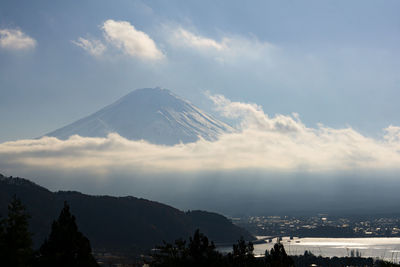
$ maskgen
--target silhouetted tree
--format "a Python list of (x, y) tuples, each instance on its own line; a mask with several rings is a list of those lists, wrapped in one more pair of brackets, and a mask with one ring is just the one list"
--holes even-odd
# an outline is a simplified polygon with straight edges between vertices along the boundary
[(4, 227), (5, 221), (1, 216), (0, 218), (0, 260), (4, 258), (3, 253), (4, 255), (5, 243), (5, 231)]
[(155, 252), (152, 256), (154, 260), (151, 262), (151, 266), (184, 266), (184, 263), (187, 261), (188, 251), (186, 247), (186, 241), (181, 239), (177, 239), (173, 245), (164, 241), (162, 246), (157, 246)]
[(197, 266), (204, 266), (208, 263), (209, 266), (212, 266), (215, 261), (219, 258), (219, 254), (216, 250), (216, 248), (213, 242), (209, 242), (208, 238), (197, 229), (194, 234), (193, 238), (190, 238), (188, 247), (189, 251), (189, 256), (194, 264)]
[(253, 252), (254, 251), (254, 247), (252, 243), (252, 242), (245, 243), (247, 242), (245, 241), (242, 236), (238, 242), (238, 243), (233, 245), (233, 253), (232, 258), (233, 256), (233, 266), (238, 266), (242, 267), (248, 266), (252, 266), (255, 264), (255, 260)]
[(153, 256), (154, 261), (150, 264), (153, 266), (221, 266), (220, 262), (222, 255), (217, 251), (215, 246), (213, 242), (209, 242), (208, 238), (198, 230), (196, 230), (193, 236), (189, 238), (189, 242), (186, 246), (186, 241), (179, 239), (175, 241), (174, 245), (164, 242), (164, 246), (158, 246), (156, 252)]
[(289, 267), (294, 266), (294, 262), (293, 262), (292, 258), (287, 255), (283, 245), (279, 242), (275, 244), (273, 248), (271, 248), (270, 252), (266, 251), (265, 256), (265, 258), (266, 266), (277, 267)]
[(28, 230), (28, 220), (30, 217), (26, 211), (25, 207), (18, 198), (14, 195), (8, 207), (8, 216), (1, 221), (0, 232), (0, 243), (1, 263), (5, 266), (13, 267), (14, 266), (31, 266), (33, 258), (33, 254), (31, 233)]
[(91, 248), (89, 240), (79, 231), (74, 216), (70, 213), (70, 209), (68, 204), (64, 201), (64, 206), (57, 221), (53, 222), (50, 235), (40, 248), (38, 261), (40, 266), (78, 267), (82, 266), (83, 267), (98, 266), (91, 252)]

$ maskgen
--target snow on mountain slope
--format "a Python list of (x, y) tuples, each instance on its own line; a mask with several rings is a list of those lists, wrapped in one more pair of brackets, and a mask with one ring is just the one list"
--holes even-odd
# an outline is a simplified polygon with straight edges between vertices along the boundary
[(135, 140), (145, 140), (156, 144), (173, 145), (181, 142), (184, 143), (193, 142), (197, 140), (201, 137), (207, 140), (215, 140), (221, 133), (234, 131), (232, 127), (218, 120), (207, 114), (187, 101), (177, 96), (168, 90), (157, 88), (147, 88), (133, 91), (112, 104), (92, 114), (73, 123), (45, 135), (52, 136), (62, 139), (66, 139), (70, 136), (76, 134), (87, 137), (104, 137), (111, 132), (115, 132), (128, 139)]

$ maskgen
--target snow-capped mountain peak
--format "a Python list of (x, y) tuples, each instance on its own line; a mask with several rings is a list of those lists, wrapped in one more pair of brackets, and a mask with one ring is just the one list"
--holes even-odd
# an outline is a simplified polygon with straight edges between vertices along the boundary
[(108, 106), (92, 114), (73, 123), (49, 133), (45, 135), (66, 139), (70, 136), (76, 134), (89, 137), (104, 137), (110, 133), (115, 132), (128, 139), (135, 140), (145, 140), (156, 144), (173, 145), (181, 142), (185, 143), (197, 141), (200, 137), (209, 140), (214, 140), (221, 134), (225, 132), (232, 132), (233, 128), (226, 124), (214, 118), (185, 100), (177, 96), (167, 89), (155, 88), (147, 88), (135, 90)]

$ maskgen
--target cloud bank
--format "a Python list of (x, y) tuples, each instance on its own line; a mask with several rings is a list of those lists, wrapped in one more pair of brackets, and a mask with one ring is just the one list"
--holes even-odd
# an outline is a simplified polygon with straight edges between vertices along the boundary
[(25, 33), (18, 29), (0, 29), (0, 47), (11, 50), (28, 50), (33, 49), (36, 45), (36, 40), (25, 34)]
[(84, 170), (95, 173), (107, 174), (117, 169), (126, 173), (138, 171), (144, 172), (188, 172), (245, 170), (254, 169), (287, 173), (300, 171), (314, 173), (338, 171), (371, 170), (397, 170), (400, 165), (400, 127), (390, 126), (385, 129), (385, 135), (380, 139), (368, 138), (351, 128), (335, 129), (320, 125), (315, 128), (308, 127), (302, 123), (297, 114), (291, 115), (278, 115), (271, 117), (264, 113), (261, 106), (249, 103), (232, 102), (221, 95), (212, 95), (211, 98), (220, 112), (227, 117), (239, 119), (238, 132), (225, 134), (215, 141), (200, 140), (194, 143), (165, 146), (156, 145), (143, 141), (134, 141), (128, 140), (114, 133), (105, 138), (93, 138), (74, 136), (64, 141), (52, 137), (30, 140), (20, 140), (0, 144), (0, 160), (2, 169), (38, 168), (64, 170)]

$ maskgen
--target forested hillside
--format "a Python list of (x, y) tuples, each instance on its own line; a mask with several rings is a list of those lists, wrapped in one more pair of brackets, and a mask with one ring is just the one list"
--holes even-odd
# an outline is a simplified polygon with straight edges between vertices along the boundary
[(167, 205), (149, 200), (132, 197), (91, 196), (76, 192), (66, 191), (52, 192), (28, 180), (21, 178), (4, 177), (0, 175), (0, 216), (5, 217), (7, 210), (7, 205), (14, 194), (26, 205), (28, 212), (31, 216), (30, 223), (30, 230), (34, 234), (33, 238), (36, 246), (42, 243), (44, 239), (48, 235), (51, 224), (63, 206), (64, 201), (68, 201), (72, 212), (76, 217), (79, 228), (90, 240), (94, 249), (109, 251), (142, 251), (160, 243), (164, 240), (171, 242), (178, 238), (189, 236), (198, 228), (216, 243), (236, 242), (242, 235), (246, 240), (250, 240), (254, 237), (243, 229), (234, 225), (225, 217), (218, 214), (202, 211), (184, 212)]

